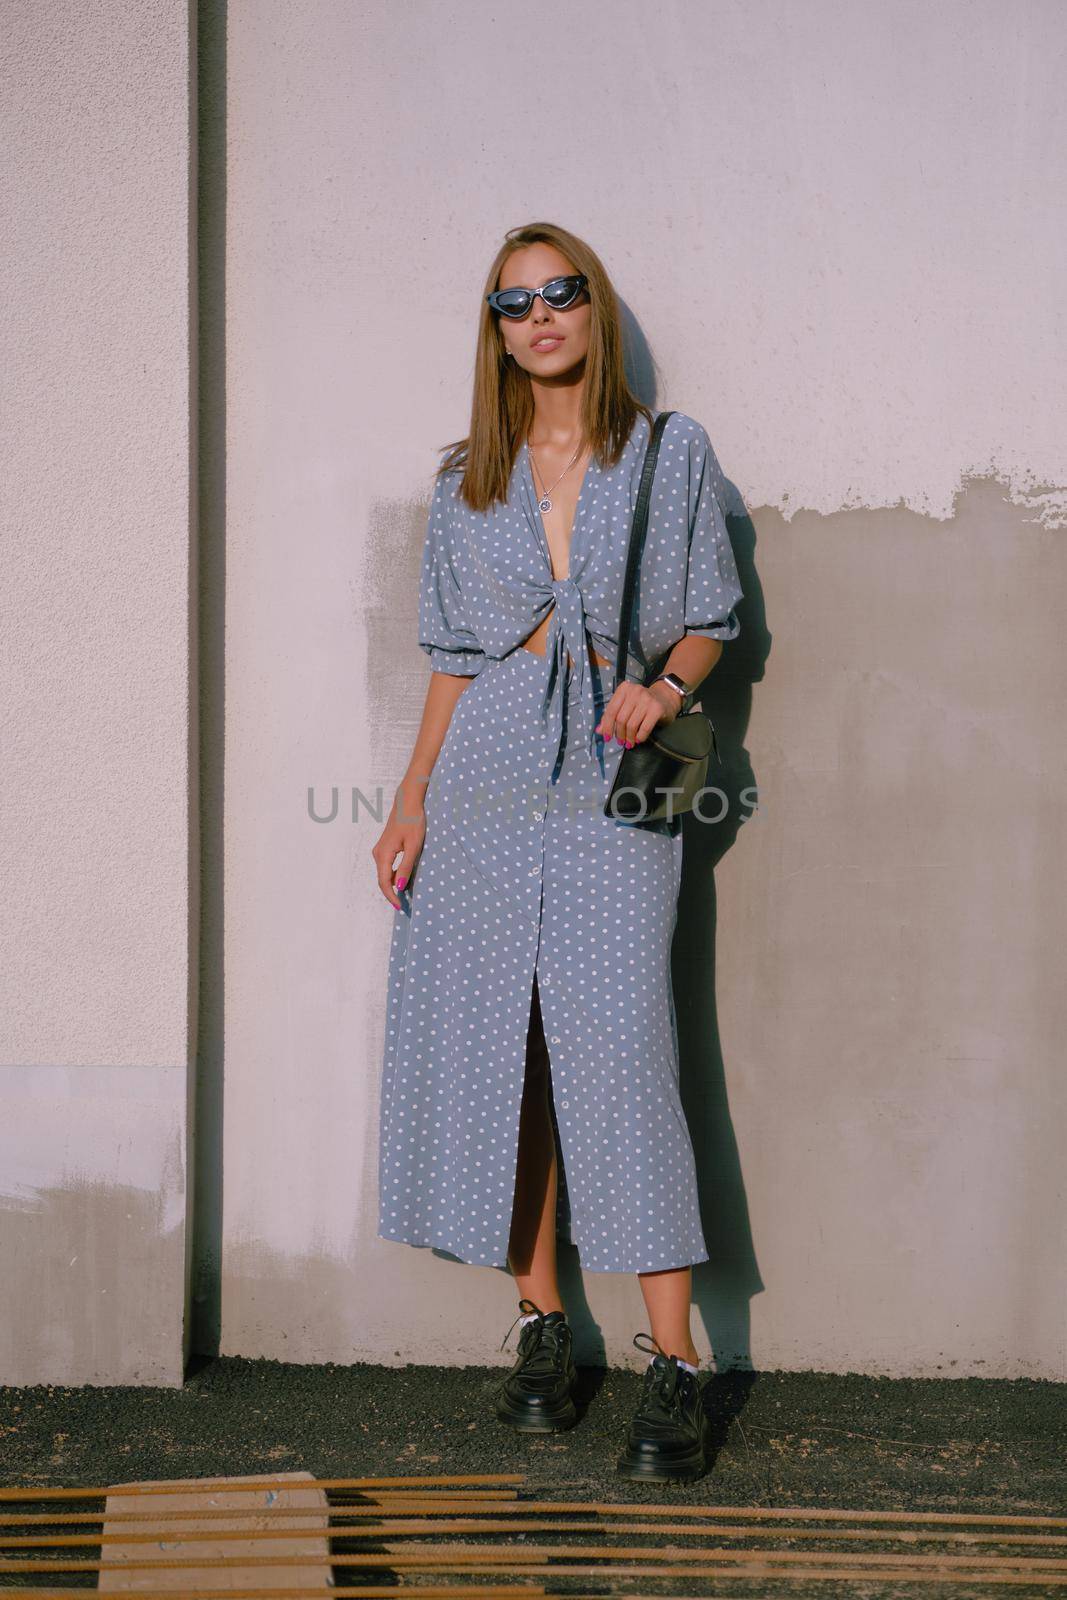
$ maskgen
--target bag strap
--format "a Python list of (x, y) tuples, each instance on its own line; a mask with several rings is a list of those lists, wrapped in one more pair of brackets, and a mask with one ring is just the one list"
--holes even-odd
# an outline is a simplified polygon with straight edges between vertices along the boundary
[(625, 680), (628, 666), (628, 649), (632, 631), (636, 582), (641, 552), (646, 532), (653, 481), (660, 443), (666, 423), (674, 413), (668, 410), (659, 413), (652, 428), (645, 456), (640, 484), (634, 510), (621, 603), (615, 675), (616, 686)]

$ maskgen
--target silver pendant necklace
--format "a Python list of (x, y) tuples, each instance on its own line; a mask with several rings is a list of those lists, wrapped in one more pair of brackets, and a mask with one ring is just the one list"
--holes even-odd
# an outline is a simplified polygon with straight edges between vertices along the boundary
[[(538, 503), (539, 511), (544, 512), (551, 511), (553, 503), (550, 497), (551, 493), (562, 479), (571, 469), (581, 454), (583, 446), (581, 442), (571, 461), (550, 488), (543, 491)], [(527, 446), (531, 460), (536, 465), (532, 448), (527, 440)], [(538, 468), (538, 475), (543, 477)]]

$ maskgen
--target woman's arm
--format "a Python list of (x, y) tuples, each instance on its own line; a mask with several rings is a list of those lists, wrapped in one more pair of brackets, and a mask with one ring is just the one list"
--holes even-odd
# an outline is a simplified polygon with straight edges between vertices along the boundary
[(407, 768), (398, 785), (389, 818), (371, 853), (376, 865), (379, 889), (395, 910), (401, 908), (396, 893), (407, 885), (425, 838), (425, 792), (459, 698), (474, 677), (435, 670), (431, 672), (420, 725)]
[(454, 549), (456, 474), (437, 475), (428, 516), (419, 579), (418, 647), (429, 657), (431, 672), (421, 722), (408, 766), (398, 786), (390, 816), (372, 851), (380, 890), (395, 910), (401, 908), (395, 894), (406, 887), (422, 847), (425, 833), (424, 796), (459, 697), (486, 663), (462, 592)]
[(440, 671), (431, 671), (422, 717), (407, 769), (399, 783), (394, 804), (394, 812), (402, 818), (421, 813), (426, 789), (455, 708), (461, 695), (473, 680), (473, 676), (462, 676)]
[[(657, 682), (647, 687), (628, 681), (617, 687), (597, 727), (607, 741), (614, 737), (622, 744), (642, 743), (658, 724), (673, 721), (679, 712), (681, 704), (678, 694), (668, 685)], [(722, 655), (723, 641), (688, 632), (672, 649), (660, 671), (674, 672), (689, 686), (700, 685)]]
[[(687, 633), (674, 647), (660, 671), (676, 673), (688, 686), (694, 687), (701, 684), (721, 657), (724, 641), (695, 633)], [(667, 685), (655, 684), (652, 689), (662, 696), (668, 697), (665, 702), (676, 715), (680, 704), (678, 695)]]

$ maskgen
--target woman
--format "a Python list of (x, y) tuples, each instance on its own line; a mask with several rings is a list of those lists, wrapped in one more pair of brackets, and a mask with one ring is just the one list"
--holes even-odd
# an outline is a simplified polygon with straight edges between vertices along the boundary
[[(581, 239), (549, 223), (511, 230), (491, 267), (481, 311), (470, 436), (450, 447), (436, 477), (420, 573), (419, 642), (432, 668), (420, 730), (388, 822), (373, 850), (380, 889), (394, 909), (380, 1124), (380, 1236), (512, 1271), (523, 1324), (516, 1363), (497, 1395), (497, 1415), (519, 1429), (545, 1431), (574, 1422), (572, 1340), (556, 1277), (556, 1235), (568, 1222), (584, 1269), (637, 1272), (652, 1328), (652, 1357), (618, 1470), (640, 1478), (697, 1477), (706, 1467), (707, 1429), (690, 1326), (691, 1264), (709, 1259), (698, 1211), (694, 1156), (678, 1093), (677, 1033), (669, 966), (681, 870), (680, 818), (644, 826), (615, 820), (602, 809), (623, 751), (678, 715), (740, 627), (732, 609), (742, 595), (723, 515), (722, 473), (703, 427), (680, 412), (667, 421), (655, 477), (626, 682), (612, 681), (632, 509), (653, 417), (628, 389), (616, 296), (599, 258)], [(646, 687), (646, 663), (660, 663)]]

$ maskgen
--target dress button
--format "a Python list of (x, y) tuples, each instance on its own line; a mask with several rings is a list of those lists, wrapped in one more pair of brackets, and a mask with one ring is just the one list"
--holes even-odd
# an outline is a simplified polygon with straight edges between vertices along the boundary
[(550, 1042), (557, 1044), (561, 1042), (560, 1036), (551, 1036)]
[(537, 811), (533, 813), (533, 820), (538, 821), (538, 822), (544, 819), (544, 811)]

